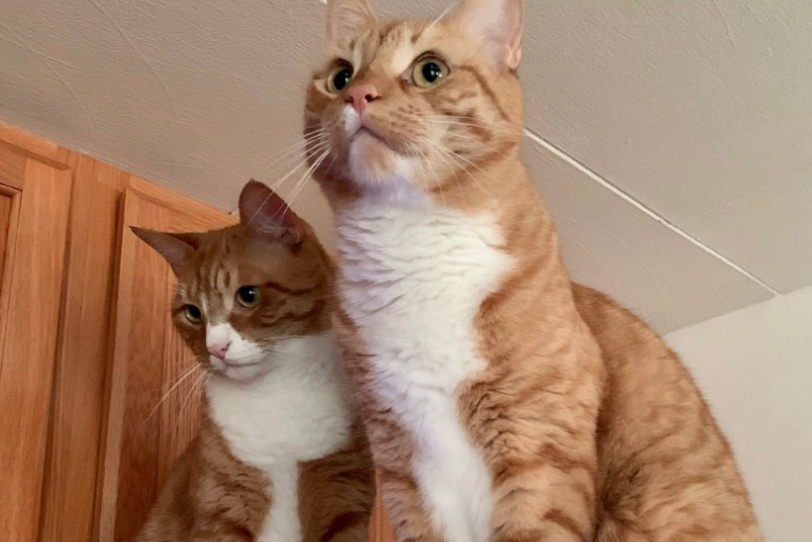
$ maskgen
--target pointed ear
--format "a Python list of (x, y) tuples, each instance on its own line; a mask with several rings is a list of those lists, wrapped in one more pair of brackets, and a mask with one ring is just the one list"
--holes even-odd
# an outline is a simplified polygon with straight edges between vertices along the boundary
[(522, 46), (523, 0), (460, 0), (448, 18), (458, 24), (472, 36), (481, 40), (485, 52), (492, 57), (497, 66), (513, 70), (518, 69), (521, 59)]
[(199, 238), (197, 234), (191, 233), (166, 233), (135, 227), (130, 227), (131, 231), (137, 236), (158, 252), (170, 265), (175, 275), (179, 275), (180, 270), (191, 255), (199, 247)]
[(326, 19), (326, 45), (331, 49), (337, 47), (341, 40), (358, 36), (365, 28), (376, 25), (377, 20), (368, 0), (327, 0)]
[(241, 223), (246, 231), (256, 237), (276, 242), (283, 242), (291, 248), (296, 248), (301, 244), (304, 233), (304, 227), (302, 221), (290, 208), (284, 200), (265, 185), (252, 179), (245, 186), (240, 195), (239, 207)]

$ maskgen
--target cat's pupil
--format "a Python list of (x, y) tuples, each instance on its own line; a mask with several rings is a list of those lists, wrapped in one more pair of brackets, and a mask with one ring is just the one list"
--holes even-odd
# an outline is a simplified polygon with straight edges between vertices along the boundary
[(187, 305), (186, 309), (187, 313), (192, 319), (197, 320), (201, 319), (202, 315), (198, 307), (197, 307), (193, 305)]
[(422, 68), (422, 74), (425, 80), (430, 83), (434, 83), (441, 78), (443, 74), (442, 69), (437, 63), (433, 62), (427, 62)]
[(255, 288), (251, 286), (247, 286), (239, 289), (238, 294), (240, 298), (244, 303), (248, 304), (252, 304), (256, 302), (257, 297), (257, 293)]
[(349, 83), (352, 77), (352, 70), (349, 68), (344, 68), (336, 73), (333, 80), (333, 84), (336, 90), (343, 90)]

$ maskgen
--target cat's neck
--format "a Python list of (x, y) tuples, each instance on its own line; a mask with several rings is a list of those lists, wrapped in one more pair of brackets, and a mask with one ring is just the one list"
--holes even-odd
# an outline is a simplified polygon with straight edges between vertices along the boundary
[[(450, 180), (438, 181), (437, 187), (428, 194), (423, 188), (403, 186), (397, 189), (370, 191), (334, 206), (339, 251), (345, 254), (352, 252), (358, 255), (365, 251), (374, 259), (377, 248), (397, 248), (401, 251), (403, 245), (424, 244), (421, 250), (413, 252), (413, 258), (434, 258), (433, 246), (442, 252), (441, 243), (432, 246), (430, 240), (470, 236), (472, 232), (485, 233), (483, 243), (507, 253), (511, 253), (510, 240), (518, 233), (544, 230), (545, 237), (554, 236), (552, 224), (545, 206), (535, 189), (518, 154), (457, 173)], [(380, 243), (390, 243), (390, 247), (375, 247)]]
[[(497, 337), (512, 331), (502, 323), (537, 313), (538, 298), (556, 300), (556, 310), (535, 318), (540, 321), (561, 316), (574, 318), (575, 308), (569, 276), (563, 264), (558, 238), (549, 213), (519, 157), (515, 155), (470, 172), (472, 182), (432, 199), (388, 202), (383, 203), (364, 197), (336, 209), (338, 246), (341, 258), (340, 275), (344, 296), (353, 295), (352, 301), (375, 308), (378, 293), (392, 289), (391, 285), (419, 278), (419, 291), (443, 288), (444, 282), (438, 280), (442, 273), (455, 287), (444, 288), (438, 295), (444, 305), (450, 299), (467, 299), (475, 294), (492, 295), (501, 302), (478, 307), (487, 313), (492, 336)], [(405, 299), (414, 300), (414, 289), (403, 295)], [(516, 303), (503, 302), (520, 298)]]

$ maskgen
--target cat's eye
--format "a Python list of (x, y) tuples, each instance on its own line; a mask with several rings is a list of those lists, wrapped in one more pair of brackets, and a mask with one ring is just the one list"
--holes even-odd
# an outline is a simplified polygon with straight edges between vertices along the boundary
[(259, 304), (260, 298), (260, 293), (258, 288), (254, 286), (243, 286), (237, 290), (237, 300), (243, 307), (250, 308), (254, 308)]
[(412, 78), (413, 83), (419, 87), (424, 88), (429, 88), (434, 86), (443, 81), (450, 71), (448, 65), (440, 59), (434, 56), (427, 56), (417, 61), (413, 67)]
[(195, 324), (199, 324), (202, 320), (202, 314), (199, 308), (190, 304), (185, 306), (184, 313), (185, 316), (188, 321)]
[(348, 86), (354, 74), (352, 66), (345, 63), (341, 63), (332, 70), (327, 80), (327, 90), (332, 94), (337, 95)]

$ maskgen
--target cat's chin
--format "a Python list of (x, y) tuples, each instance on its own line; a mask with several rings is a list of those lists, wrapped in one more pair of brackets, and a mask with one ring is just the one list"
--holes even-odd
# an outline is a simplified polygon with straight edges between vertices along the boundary
[(391, 148), (382, 140), (373, 135), (361, 134), (354, 139), (350, 146), (347, 163), (354, 183), (365, 192), (379, 194), (391, 191), (395, 192), (414, 191), (411, 181), (414, 176), (415, 169), (414, 158), (402, 155)]
[(210, 361), (210, 370), (217, 375), (236, 381), (246, 381), (263, 375), (270, 371), (272, 365), (265, 360), (254, 362), (245, 363), (227, 362), (211, 356)]
[(384, 138), (370, 128), (362, 126), (352, 137), (350, 144), (353, 145), (362, 145), (366, 144), (370, 145), (374, 144), (381, 145), (390, 150), (393, 150), (385, 138)]
[(393, 168), (396, 164), (399, 155), (382, 139), (372, 132), (366, 129), (361, 129), (354, 135), (349, 143), (349, 160), (353, 169), (359, 168), (382, 173)]

